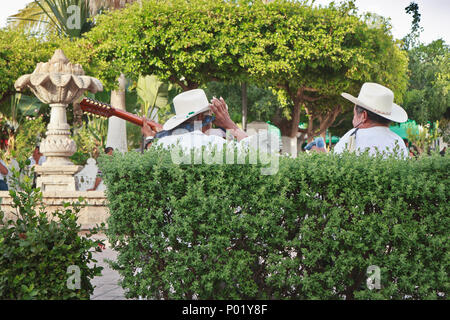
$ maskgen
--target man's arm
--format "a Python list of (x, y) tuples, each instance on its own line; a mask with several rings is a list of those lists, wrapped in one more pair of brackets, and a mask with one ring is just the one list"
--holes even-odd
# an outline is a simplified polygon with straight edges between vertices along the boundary
[(94, 186), (93, 188), (86, 190), (89, 191), (95, 191), (102, 180), (102, 178), (97, 176), (95, 181)]
[(0, 163), (0, 173), (4, 175), (7, 175), (8, 173), (8, 168), (7, 170), (6, 165), (5, 167), (1, 161)]
[(231, 119), (227, 109), (226, 104), (223, 98), (218, 99), (214, 97), (211, 101), (211, 105), (210, 106), (212, 111), (214, 112), (215, 116), (214, 124), (225, 129), (229, 132), (239, 141), (249, 136), (245, 132), (238, 127)]
[(143, 125), (141, 129), (142, 134), (144, 135), (145, 139), (144, 143), (145, 143), (147, 148), (149, 148), (150, 147), (152, 143), (150, 142), (149, 144), (149, 141), (153, 141), (152, 140), (156, 134), (156, 132), (151, 129), (151, 128), (145, 120), (145, 118), (143, 118)]

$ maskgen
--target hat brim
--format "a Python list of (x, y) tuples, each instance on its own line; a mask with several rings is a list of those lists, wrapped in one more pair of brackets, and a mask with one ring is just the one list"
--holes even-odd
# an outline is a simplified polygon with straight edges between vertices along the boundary
[(208, 105), (192, 113), (183, 114), (179, 115), (176, 115), (167, 120), (163, 126), (163, 130), (171, 130), (184, 122), (197, 115), (203, 112), (210, 110), (210, 106)]
[(370, 106), (366, 104), (357, 98), (347, 93), (341, 93), (341, 96), (357, 105), (358, 105), (382, 117), (395, 122), (402, 123), (407, 121), (408, 120), (408, 116), (405, 110), (400, 106), (394, 103), (392, 105), (392, 110), (390, 115), (383, 114), (379, 112)]

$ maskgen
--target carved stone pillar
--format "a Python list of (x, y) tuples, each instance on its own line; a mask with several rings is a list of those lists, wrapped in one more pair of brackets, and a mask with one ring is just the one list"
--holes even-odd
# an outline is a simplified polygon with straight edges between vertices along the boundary
[(51, 108), (50, 121), (47, 127), (46, 138), (41, 142), (40, 149), (47, 159), (42, 166), (36, 166), (35, 170), (38, 174), (37, 185), (44, 191), (76, 191), (74, 174), (81, 170), (81, 166), (74, 165), (68, 158), (76, 152), (76, 144), (70, 137), (70, 127), (67, 122), (66, 109), (68, 105), (81, 97), (86, 90), (93, 92), (102, 91), (103, 87), (99, 80), (85, 75), (81, 65), (70, 63), (64, 54), (62, 50), (58, 49), (47, 63), (38, 63), (34, 72), (20, 77), (15, 84), (16, 90), (21, 90), (27, 87), (43, 102), (49, 104)]

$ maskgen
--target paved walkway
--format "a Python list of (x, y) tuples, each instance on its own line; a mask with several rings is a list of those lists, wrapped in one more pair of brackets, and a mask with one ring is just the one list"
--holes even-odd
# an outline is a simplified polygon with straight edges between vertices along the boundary
[(106, 247), (102, 252), (97, 252), (93, 253), (93, 258), (98, 261), (96, 264), (103, 267), (102, 274), (101, 276), (94, 277), (91, 282), (94, 287), (94, 291), (90, 298), (93, 300), (125, 300), (124, 290), (122, 288), (118, 283), (120, 277), (118, 272), (110, 268), (107, 262), (103, 261), (106, 259), (115, 260), (118, 254), (110, 248), (110, 245), (106, 239), (106, 237), (95, 237), (104, 240)]

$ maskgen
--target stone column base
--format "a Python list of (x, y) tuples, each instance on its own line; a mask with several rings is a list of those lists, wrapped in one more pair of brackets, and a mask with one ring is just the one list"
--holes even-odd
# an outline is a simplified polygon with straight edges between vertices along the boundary
[[(109, 210), (107, 206), (107, 201), (103, 191), (86, 191), (82, 192), (78, 191), (73, 192), (65, 191), (50, 191), (46, 192), (43, 192), (43, 201), (48, 218), (52, 218), (51, 213), (56, 211), (58, 209), (64, 210), (64, 203), (78, 202), (79, 197), (84, 198), (87, 204), (78, 214), (78, 222), (81, 226), (82, 231), (86, 231), (102, 223), (107, 224), (107, 220), (109, 216)], [(4, 211), (5, 215), (5, 220), (16, 220), (17, 209), (13, 208), (13, 200), (9, 195), (9, 191), (0, 191), (0, 209)], [(40, 209), (35, 206), (34, 210), (38, 211)]]
[(37, 188), (38, 186), (43, 191), (76, 191), (76, 186), (75, 179), (74, 175), (82, 169), (82, 166), (73, 165), (55, 166), (47, 166), (43, 165), (41, 166), (36, 166), (35, 171), (38, 175), (36, 183)]

